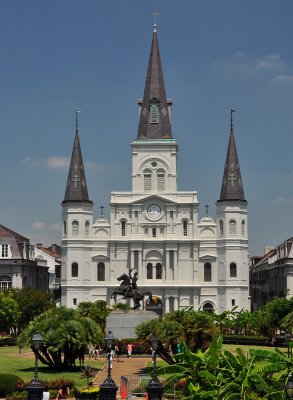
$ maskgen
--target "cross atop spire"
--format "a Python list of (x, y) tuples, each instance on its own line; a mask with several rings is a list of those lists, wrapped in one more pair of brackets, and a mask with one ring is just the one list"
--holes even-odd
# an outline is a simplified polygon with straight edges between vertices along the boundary
[(154, 19), (153, 31), (156, 32), (157, 26), (156, 21), (156, 17), (160, 15), (160, 13), (155, 9), (154, 8), (150, 15), (151, 15), (155, 18)]
[(232, 108), (230, 111), (230, 125), (232, 131), (233, 129), (233, 112), (235, 112), (234, 108), (233, 110)]
[(78, 132), (78, 125), (79, 127), (78, 118), (78, 113), (80, 113), (80, 111), (81, 110), (77, 109), (75, 111), (75, 124), (76, 132)]
[(206, 216), (208, 216), (208, 211), (209, 205), (207, 204), (205, 205), (206, 211)]

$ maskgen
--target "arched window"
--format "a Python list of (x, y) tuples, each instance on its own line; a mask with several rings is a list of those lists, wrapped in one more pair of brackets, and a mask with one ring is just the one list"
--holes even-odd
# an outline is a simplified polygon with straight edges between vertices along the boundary
[(147, 279), (153, 279), (153, 267), (151, 263), (148, 263), (147, 266)]
[(156, 229), (157, 228), (152, 228), (152, 237), (156, 237), (157, 236), (156, 232), (157, 234)]
[(126, 235), (126, 223), (125, 221), (121, 221), (121, 235), (124, 236)]
[(79, 225), (78, 221), (73, 221), (72, 224), (72, 235), (79, 235)]
[(89, 227), (90, 225), (89, 221), (86, 221), (85, 224), (85, 235), (89, 235)]
[(188, 223), (185, 219), (183, 222), (183, 236), (187, 236), (188, 232)]
[(144, 176), (144, 191), (151, 191), (151, 186), (152, 174), (150, 170), (145, 170), (144, 173), (143, 178)]
[(224, 234), (224, 222), (225, 221), (221, 220), (219, 221), (220, 235), (221, 236), (225, 235)]
[(157, 190), (160, 191), (164, 191), (165, 189), (165, 171), (162, 169), (161, 169), (157, 171)]
[(65, 237), (67, 234), (67, 225), (66, 221), (63, 221), (63, 233)]
[(204, 282), (210, 282), (212, 281), (212, 277), (211, 264), (209, 263), (205, 263), (204, 266)]
[(245, 220), (242, 220), (241, 225), (241, 233), (243, 237), (245, 234)]
[(237, 276), (237, 267), (235, 263), (231, 263), (230, 266), (230, 277), (232, 278), (236, 278)]
[(232, 219), (234, 220), (230, 220), (229, 223), (229, 234), (232, 235), (236, 235), (236, 220)]
[(75, 262), (71, 264), (71, 277), (78, 277), (78, 264)]
[(10, 277), (6, 276), (0, 276), (0, 291), (4, 291), (8, 289), (12, 288), (12, 279)]
[(97, 266), (97, 280), (100, 281), (105, 281), (105, 264), (103, 262), (99, 262)]
[(162, 265), (159, 263), (157, 263), (156, 266), (156, 279), (162, 279)]
[(203, 311), (205, 312), (212, 313), (213, 309), (214, 309), (212, 304), (210, 303), (205, 303), (203, 306)]

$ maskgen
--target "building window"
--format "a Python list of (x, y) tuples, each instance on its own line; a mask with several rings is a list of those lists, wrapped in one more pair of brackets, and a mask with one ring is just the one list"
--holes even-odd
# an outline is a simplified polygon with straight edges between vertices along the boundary
[(241, 233), (243, 237), (245, 234), (245, 220), (242, 220), (241, 225)]
[(147, 266), (147, 279), (153, 279), (153, 267), (151, 263), (148, 263)]
[(73, 305), (76, 306), (77, 304), (77, 299), (75, 298), (73, 298)]
[(170, 268), (172, 268), (173, 270), (174, 266), (174, 250), (170, 250), (169, 255), (169, 264)]
[(236, 278), (237, 276), (237, 267), (235, 263), (231, 263), (230, 266), (230, 277), (232, 278)]
[(169, 311), (172, 312), (174, 311), (174, 297), (170, 297), (169, 300)]
[(156, 232), (156, 228), (152, 228), (152, 237), (156, 237), (157, 236)]
[(159, 170), (161, 171), (158, 171), (157, 176), (157, 190), (160, 191), (164, 191), (165, 189), (165, 174), (163, 170)]
[(78, 221), (73, 221), (72, 224), (72, 235), (79, 235), (79, 225)]
[(183, 236), (187, 236), (188, 232), (188, 223), (185, 219), (183, 222)]
[(159, 263), (157, 263), (156, 266), (156, 279), (162, 279), (162, 265)]
[(7, 258), (8, 256), (8, 244), (3, 244), (2, 247), (2, 251), (1, 255), (2, 253), (2, 258)]
[(212, 313), (213, 311), (213, 305), (210, 303), (205, 303), (203, 306), (203, 311), (205, 312)]
[(144, 191), (151, 191), (151, 173), (144, 173)]
[(204, 282), (210, 282), (212, 281), (212, 277), (211, 264), (209, 263), (205, 263), (204, 266)]
[(121, 235), (124, 236), (126, 235), (126, 223), (127, 222), (123, 221), (121, 223)]
[(78, 277), (78, 265), (75, 261), (73, 264), (72, 262), (71, 269), (71, 277)]
[(60, 279), (61, 277), (61, 269), (60, 265), (55, 265), (55, 277), (56, 279)]
[(159, 101), (154, 96), (150, 102), (150, 123), (159, 123)]
[(173, 219), (173, 211), (170, 211), (170, 218)]
[(89, 225), (90, 227), (89, 221), (86, 221), (85, 224), (85, 235), (89, 235)]
[(67, 234), (67, 225), (66, 221), (63, 221), (63, 233), (65, 237)]
[(6, 276), (0, 276), (0, 291), (4, 291), (9, 289), (12, 288), (12, 281), (10, 277)]
[(100, 281), (105, 281), (105, 264), (103, 262), (99, 262), (97, 268), (97, 280)]
[(229, 223), (229, 234), (232, 235), (236, 235), (236, 221), (234, 220), (230, 220)]
[(236, 303), (235, 304), (235, 299), (232, 299), (231, 302), (232, 307), (234, 307)]
[(220, 232), (220, 236), (223, 236), (224, 234), (224, 221), (222, 220), (220, 220), (219, 224)]

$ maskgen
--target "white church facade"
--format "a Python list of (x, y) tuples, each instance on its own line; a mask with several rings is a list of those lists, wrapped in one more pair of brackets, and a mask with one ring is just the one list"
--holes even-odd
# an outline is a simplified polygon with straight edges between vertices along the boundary
[[(199, 219), (199, 202), (197, 191), (177, 191), (177, 164), (178, 144), (172, 133), (170, 119), (171, 100), (167, 99), (155, 25), (153, 36), (143, 99), (139, 101), (140, 115), (137, 137), (132, 142), (132, 190), (128, 192), (111, 192), (109, 222), (102, 213), (95, 221), (93, 214), (93, 202), (89, 199), (77, 126), (64, 199), (62, 203), (62, 222), (63, 226), (62, 241), (61, 304), (72, 308), (84, 301), (104, 300), (113, 305), (111, 294), (118, 285), (118, 277), (134, 268), (137, 273), (137, 286), (145, 292), (149, 291), (160, 300), (164, 313), (186, 307), (214, 311), (220, 313), (237, 305), (239, 310), (250, 310), (249, 287), (247, 205), (244, 194), (234, 135), (232, 120), (220, 197), (216, 204), (217, 217), (215, 222), (208, 214)], [(148, 298), (147, 294), (141, 304), (144, 309)]]

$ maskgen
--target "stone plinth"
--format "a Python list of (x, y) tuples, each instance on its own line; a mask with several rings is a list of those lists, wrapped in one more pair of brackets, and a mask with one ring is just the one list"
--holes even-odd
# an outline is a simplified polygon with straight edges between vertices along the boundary
[(110, 313), (107, 319), (106, 327), (107, 331), (111, 330), (115, 338), (119, 338), (123, 339), (128, 338), (135, 338), (136, 334), (135, 330), (136, 326), (145, 321), (148, 321), (154, 319), (158, 319), (158, 315), (151, 311), (139, 310), (115, 310)]

